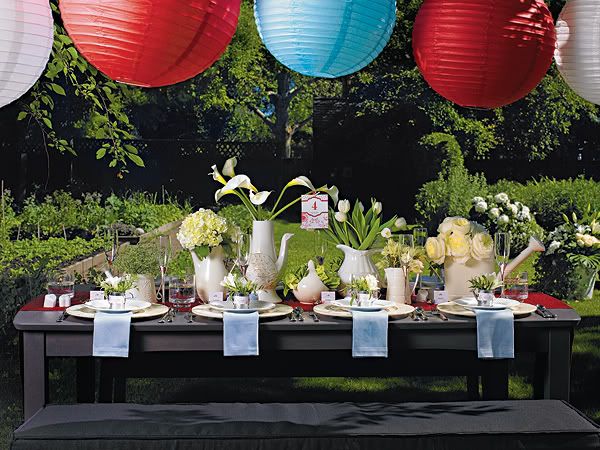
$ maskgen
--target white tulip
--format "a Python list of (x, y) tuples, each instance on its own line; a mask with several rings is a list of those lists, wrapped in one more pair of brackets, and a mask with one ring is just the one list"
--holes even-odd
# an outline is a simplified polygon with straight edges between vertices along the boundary
[(228, 159), (225, 163), (223, 168), (222, 171), (224, 175), (230, 177), (234, 177), (235, 175), (235, 168), (237, 164), (237, 157), (233, 157)]
[(273, 191), (263, 191), (256, 193), (250, 192), (250, 198), (251, 202), (255, 205), (260, 205), (264, 204), (272, 192)]
[(382, 237), (383, 237), (386, 239), (388, 239), (392, 237), (392, 233), (390, 229), (386, 227), (381, 232)]
[(342, 223), (347, 221), (347, 214), (340, 211), (339, 211), (335, 213), (335, 218), (337, 221)]
[(358, 207), (360, 211), (364, 213), (364, 204), (363, 206), (362, 202), (359, 201), (358, 203)]
[(375, 215), (379, 215), (382, 211), (382, 203), (380, 202), (375, 202), (373, 205), (373, 210), (375, 214)]
[(395, 228), (400, 229), (401, 229), (407, 226), (407, 222), (405, 218), (403, 217), (397, 218), (394, 224)]
[(346, 214), (350, 211), (351, 205), (349, 200), (340, 200), (338, 204), (338, 208), (339, 212)]

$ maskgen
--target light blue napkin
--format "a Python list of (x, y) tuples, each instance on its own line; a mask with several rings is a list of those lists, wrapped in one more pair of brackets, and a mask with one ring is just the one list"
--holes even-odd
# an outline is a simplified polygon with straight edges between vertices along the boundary
[(259, 353), (258, 337), (259, 327), (259, 316), (258, 312), (247, 313), (237, 313), (223, 312), (223, 322), (224, 356), (257, 356)]
[(93, 342), (93, 356), (98, 357), (128, 357), (129, 349), (130, 328), (132, 312), (115, 313), (111, 313), (96, 311), (94, 319)]
[(355, 358), (368, 357), (388, 357), (388, 315), (387, 311), (378, 311), (372, 312), (352, 311), (353, 324), (352, 347), (352, 355)]
[(508, 308), (503, 310), (476, 310), (478, 350), (478, 354), (479, 358), (488, 359), (497, 359), (514, 358), (514, 319), (513, 312)]

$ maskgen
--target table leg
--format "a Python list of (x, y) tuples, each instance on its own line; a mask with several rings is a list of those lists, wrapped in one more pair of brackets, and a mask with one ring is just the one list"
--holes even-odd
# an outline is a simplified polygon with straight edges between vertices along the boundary
[(497, 360), (482, 361), (483, 373), (481, 378), (482, 382), (482, 396), (483, 400), (508, 400), (508, 367), (509, 363), (507, 359), (499, 359)]
[(44, 407), (47, 402), (48, 394), (48, 381), (47, 362), (45, 352), (45, 334), (42, 332), (22, 332), (23, 352), (22, 356), (23, 360), (23, 385), (24, 419), (26, 420), (33, 416), (38, 410)]
[(555, 399), (568, 401), (570, 394), (571, 351), (572, 347), (572, 334), (570, 329), (565, 329), (555, 328), (550, 331), (549, 336), (549, 351), (545, 361), (546, 365), (544, 373), (544, 384), (543, 397), (546, 399)]
[(480, 399), (479, 386), (479, 375), (467, 375), (467, 387), (468, 399), (471, 401), (475, 401)]
[(110, 363), (108, 359), (100, 359), (100, 375), (99, 392), (99, 396), (98, 401), (101, 403), (113, 403), (114, 379), (112, 371), (110, 367)]
[(77, 403), (95, 403), (95, 360), (91, 357), (82, 357), (76, 359), (77, 375), (76, 374), (77, 386)]

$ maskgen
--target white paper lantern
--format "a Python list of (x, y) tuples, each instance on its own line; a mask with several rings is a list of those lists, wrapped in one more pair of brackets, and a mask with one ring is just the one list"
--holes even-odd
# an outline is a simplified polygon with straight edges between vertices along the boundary
[(49, 59), (53, 42), (53, 18), (48, 0), (0, 0), (0, 108), (16, 100), (26, 93), (36, 82), (42, 74)]
[(565, 81), (578, 95), (595, 104), (600, 104), (600, 0), (570, 0), (565, 6), (560, 14), (556, 24), (557, 44), (555, 55), (555, 60), (558, 68)]

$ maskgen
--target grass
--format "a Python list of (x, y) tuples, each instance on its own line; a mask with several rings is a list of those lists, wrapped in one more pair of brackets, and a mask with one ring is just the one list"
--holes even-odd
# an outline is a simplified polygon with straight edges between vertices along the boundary
[[(466, 400), (466, 380), (461, 377), (409, 377), (405, 378), (334, 378), (204, 379), (131, 379), (128, 384), (128, 402), (153, 403), (220, 401), (332, 401), (352, 400), (357, 401), (441, 401)], [(600, 423), (600, 386), (597, 382), (600, 378), (600, 292), (597, 291), (593, 300), (578, 301), (570, 303), (584, 319), (576, 331), (573, 348), (572, 393), (571, 402), (596, 422)], [(13, 355), (0, 360), (0, 449), (8, 448), (13, 429), (20, 424), (22, 414), (21, 397), (21, 385), (18, 356)], [(290, 242), (287, 270), (292, 270), (308, 261), (315, 253), (315, 233), (300, 229), (298, 224), (278, 222), (276, 226), (276, 243), (286, 231), (296, 234)], [(75, 368), (72, 360), (50, 360), (50, 401), (75, 402)], [(528, 399), (533, 395), (530, 379), (525, 374), (530, 374), (531, 362), (526, 359), (515, 362), (509, 382), (510, 397), (514, 399)], [(519, 269), (533, 274), (532, 262)], [(329, 248), (329, 255), (342, 254), (333, 248)]]

